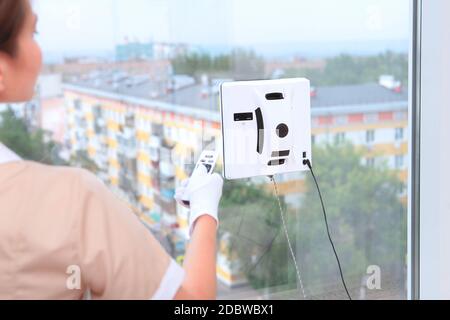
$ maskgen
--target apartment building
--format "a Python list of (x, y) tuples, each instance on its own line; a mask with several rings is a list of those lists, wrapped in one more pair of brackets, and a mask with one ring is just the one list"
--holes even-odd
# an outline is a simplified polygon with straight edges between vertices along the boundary
[[(99, 88), (85, 83), (64, 84), (64, 95), (68, 116), (68, 135), (72, 154), (83, 155), (94, 161), (97, 167), (97, 175), (133, 206), (140, 214), (142, 219), (152, 228), (157, 228), (170, 235), (175, 256), (182, 254), (187, 232), (187, 210), (175, 204), (173, 197), (176, 186), (189, 175), (196, 159), (206, 145), (221, 149), (221, 132), (217, 90), (210, 89), (207, 96), (202, 85), (191, 84), (179, 87), (158, 99), (149, 96), (149, 88), (146, 84), (119, 93), (115, 90), (104, 87)], [(385, 83), (314, 88), (311, 93), (312, 109), (313, 143), (336, 142), (347, 140), (363, 150), (365, 156), (363, 160), (368, 166), (383, 161), (398, 172), (405, 185), (407, 178), (407, 149), (408, 95), (403, 88)], [(241, 285), (245, 280), (232, 258), (227, 256), (225, 248), (220, 248), (218, 262), (218, 277), (229, 286)], [(279, 189), (287, 203), (298, 204), (298, 195), (304, 191), (302, 176), (293, 176), (281, 178)], [(226, 238), (219, 245), (226, 248)]]

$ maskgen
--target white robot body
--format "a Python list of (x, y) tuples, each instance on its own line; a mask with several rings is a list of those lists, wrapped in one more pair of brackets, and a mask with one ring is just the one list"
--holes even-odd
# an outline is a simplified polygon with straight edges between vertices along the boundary
[(311, 129), (310, 82), (305, 78), (292, 79), (232, 82), (221, 84), (221, 105), (223, 144), (224, 177), (229, 180), (261, 176), (272, 176), (276, 174), (309, 170), (304, 160), (311, 159)]

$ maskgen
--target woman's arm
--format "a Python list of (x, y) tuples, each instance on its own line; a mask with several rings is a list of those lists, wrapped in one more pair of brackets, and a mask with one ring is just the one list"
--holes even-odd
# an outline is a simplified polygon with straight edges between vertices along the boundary
[(178, 189), (176, 198), (185, 197), (189, 199), (190, 204), (189, 227), (191, 238), (187, 251), (184, 264), (185, 274), (185, 278), (181, 288), (174, 299), (195, 299), (210, 300), (216, 298), (216, 251), (218, 216), (218, 208), (220, 200), (222, 194), (223, 180), (218, 174), (208, 175), (205, 168), (201, 168), (195, 172), (188, 182)]
[(212, 300), (216, 298), (216, 245), (217, 223), (215, 219), (207, 215), (204, 215), (197, 219), (195, 226), (187, 252), (184, 264), (184, 268), (186, 273), (185, 279), (180, 289), (174, 298), (177, 300)]

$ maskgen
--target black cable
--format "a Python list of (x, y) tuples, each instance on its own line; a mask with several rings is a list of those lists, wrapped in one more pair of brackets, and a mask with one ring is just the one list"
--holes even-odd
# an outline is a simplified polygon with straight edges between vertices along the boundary
[(334, 253), (338, 266), (342, 283), (347, 295), (349, 300), (352, 300), (351, 296), (347, 288), (347, 286), (344, 277), (341, 265), (334, 243), (331, 236), (328, 222), (326, 210), (325, 208), (323, 199), (318, 182), (314, 173), (310, 160), (305, 160), (304, 163), (305, 164), (309, 167), (317, 189), (321, 203), (325, 223), (328, 237)]

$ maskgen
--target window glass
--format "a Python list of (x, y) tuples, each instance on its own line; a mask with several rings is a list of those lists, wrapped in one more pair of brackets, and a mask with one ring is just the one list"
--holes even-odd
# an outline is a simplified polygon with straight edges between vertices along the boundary
[[(24, 105), (3, 106), (0, 141), (12, 137), (5, 123), (18, 121), (26, 125), (13, 130), (39, 147), (17, 148), (22, 156), (37, 161), (83, 167), (92, 171), (129, 204), (175, 259), (182, 263), (186, 246), (188, 212), (173, 201), (174, 189), (190, 175), (194, 163), (203, 148), (220, 148), (221, 137), (218, 88), (223, 81), (306, 77), (311, 80), (312, 126), (314, 147), (313, 162), (329, 217), (330, 228), (350, 292), (354, 299), (402, 299), (406, 297), (406, 239), (407, 169), (409, 1), (367, 0), (246, 0), (101, 0), (34, 0), (39, 17), (38, 39), (44, 51), (45, 63), (34, 100)], [(220, 298), (304, 299), (282, 228), (278, 204), (270, 180), (261, 177), (242, 181), (226, 182), (221, 204), (217, 272)], [(307, 299), (346, 299), (335, 259), (328, 240), (317, 190), (309, 173), (292, 173), (277, 177), (281, 201)], [(35, 132), (43, 132), (38, 140)]]

